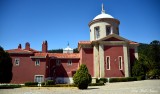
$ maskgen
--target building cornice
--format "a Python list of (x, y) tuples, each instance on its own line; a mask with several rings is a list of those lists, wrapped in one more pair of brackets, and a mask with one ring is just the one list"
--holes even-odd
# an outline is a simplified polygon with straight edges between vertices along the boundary
[(99, 19), (93, 20), (88, 24), (89, 28), (92, 24), (99, 22), (108, 22), (109, 21), (114, 22), (118, 24), (120, 24), (120, 21), (118, 19), (110, 18), (103, 18)]

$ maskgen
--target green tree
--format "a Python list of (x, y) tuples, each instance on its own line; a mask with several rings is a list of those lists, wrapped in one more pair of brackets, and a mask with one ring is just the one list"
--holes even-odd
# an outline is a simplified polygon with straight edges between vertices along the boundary
[(91, 84), (92, 79), (90, 74), (88, 73), (88, 69), (86, 65), (84, 64), (82, 64), (79, 69), (78, 69), (73, 77), (73, 80), (75, 84), (76, 84), (79, 89), (87, 89), (87, 88), (89, 84), (90, 82)]
[(137, 62), (136, 60), (136, 64), (135, 62), (132, 70), (132, 74), (135, 76), (139, 76), (143, 73), (147, 74), (147, 76), (152, 77), (157, 75), (160, 76), (160, 70), (159, 72), (160, 66), (160, 53), (159, 55), (160, 51), (160, 41), (155, 40), (153, 41), (149, 44), (140, 44), (140, 46), (138, 48), (139, 58)]
[(9, 83), (12, 79), (12, 69), (13, 63), (12, 65), (12, 60), (8, 53), (4, 51), (2, 47), (0, 45), (0, 83)]
[(134, 62), (134, 65), (132, 69), (132, 75), (135, 77), (141, 76), (146, 74), (145, 69), (145, 65), (137, 60)]
[(151, 62), (152, 60), (153, 64), (154, 69), (160, 69), (160, 41), (155, 40), (151, 42), (150, 45), (150, 57), (149, 55)]

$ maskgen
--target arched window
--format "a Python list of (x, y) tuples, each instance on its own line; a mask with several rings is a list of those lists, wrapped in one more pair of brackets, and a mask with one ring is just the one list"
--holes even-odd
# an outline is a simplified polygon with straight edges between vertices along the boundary
[(112, 34), (111, 33), (111, 27), (110, 26), (106, 26), (106, 35)]
[(95, 36), (95, 40), (97, 40), (100, 36), (100, 30), (99, 26), (98, 26), (94, 28)]

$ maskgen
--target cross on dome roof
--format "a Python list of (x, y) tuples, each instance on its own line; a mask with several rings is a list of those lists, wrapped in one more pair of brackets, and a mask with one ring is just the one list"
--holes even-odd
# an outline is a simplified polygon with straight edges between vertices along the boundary
[(103, 14), (104, 13), (105, 14), (104, 6), (102, 2), (102, 9), (101, 13)]
[(101, 14), (97, 15), (93, 20), (104, 18), (114, 18), (114, 17), (110, 15), (105, 13), (104, 6), (102, 2), (102, 9)]

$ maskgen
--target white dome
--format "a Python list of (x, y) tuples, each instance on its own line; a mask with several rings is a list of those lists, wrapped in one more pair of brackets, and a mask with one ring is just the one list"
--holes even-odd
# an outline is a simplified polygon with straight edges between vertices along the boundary
[(114, 18), (114, 17), (110, 15), (105, 13), (104, 7), (102, 3), (102, 9), (101, 14), (97, 15), (93, 20), (104, 18)]
[(68, 46), (65, 48), (63, 49), (65, 50), (74, 50)]
[(114, 18), (114, 17), (108, 14), (104, 13), (97, 15), (93, 20), (104, 18)]

